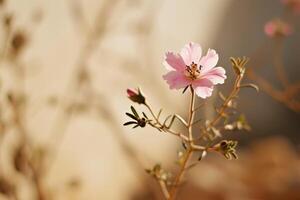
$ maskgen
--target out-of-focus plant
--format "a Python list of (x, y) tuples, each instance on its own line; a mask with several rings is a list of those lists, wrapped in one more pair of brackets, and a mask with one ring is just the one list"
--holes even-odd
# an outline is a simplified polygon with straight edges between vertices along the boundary
[[(6, 6), (6, 1), (2, 0), (0, 3), (1, 8), (1, 27), (3, 35), (3, 40), (1, 41), (0, 54), (0, 63), (8, 66), (12, 73), (11, 73), (17, 81), (15, 85), (17, 87), (6, 90), (1, 88), (1, 93), (5, 98), (0, 103), (1, 115), (0, 146), (3, 151), (3, 139), (9, 131), (15, 131), (17, 134), (17, 144), (12, 147), (12, 151), (10, 155), (11, 159), (11, 166), (13, 173), (10, 175), (6, 174), (3, 169), (4, 164), (2, 158), (0, 164), (0, 194), (8, 199), (19, 199), (19, 194), (21, 184), (17, 177), (21, 177), (27, 181), (35, 193), (36, 198), (40, 200), (45, 200), (45, 195), (46, 195), (42, 181), (44, 159), (46, 155), (46, 150), (38, 145), (34, 144), (31, 140), (25, 122), (25, 118), (28, 101), (27, 94), (24, 88), (25, 68), (21, 60), (22, 53), (26, 49), (30, 33), (26, 32), (26, 30), (17, 25), (16, 20), (12, 12), (7, 11)], [(7, 111), (12, 115), (6, 116)]]
[(289, 36), (293, 34), (296, 29), (294, 27), (295, 21), (298, 20), (300, 12), (300, 0), (282, 0), (283, 5), (287, 7), (282, 17), (278, 17), (273, 19), (265, 24), (264, 31), (270, 40), (271, 39), (274, 46), (273, 65), (273, 69), (276, 73), (276, 77), (280, 84), (280, 88), (266, 79), (260, 75), (252, 67), (248, 72), (248, 77), (253, 80), (258, 84), (262, 91), (266, 92), (270, 96), (277, 101), (281, 103), (290, 109), (296, 112), (300, 113), (300, 101), (299, 97), (300, 91), (300, 81), (293, 82), (289, 78), (286, 71), (286, 65), (283, 60), (284, 60), (284, 43)]
[[(86, 63), (90, 55), (95, 49), (95, 41), (99, 42), (104, 36), (107, 31), (107, 24), (119, 0), (107, 0), (102, 3), (97, 12), (97, 17), (92, 27), (80, 27), (80, 30), (84, 32), (85, 42), (80, 52), (79, 58), (74, 67), (75, 71), (70, 87), (65, 93), (68, 98), (48, 97), (45, 105), (57, 106), (59, 112), (57, 119), (57, 123), (54, 123), (53, 130), (49, 143), (41, 145), (32, 139), (30, 129), (27, 125), (27, 110), (29, 110), (30, 92), (24, 86), (24, 82), (27, 77), (27, 68), (22, 59), (23, 52), (27, 49), (33, 29), (28, 29), (26, 26), (22, 27), (16, 23), (17, 19), (13, 12), (6, 10), (6, 0), (0, 0), (1, 37), (0, 52), (0, 61), (1, 67), (11, 70), (11, 75), (14, 80), (14, 88), (7, 90), (3, 90), (1, 83), (0, 120), (0, 146), (1, 150), (0, 169), (0, 198), (17, 200), (22, 198), (24, 183), (28, 183), (25, 187), (30, 190), (31, 199), (44, 200), (56, 199), (58, 188), (54, 188), (46, 184), (46, 180), (52, 169), (60, 150), (60, 145), (67, 126), (74, 114), (81, 114), (89, 111), (94, 112), (98, 116), (104, 115), (113, 128), (119, 122), (113, 118), (115, 116), (109, 114), (107, 103), (104, 107), (103, 104), (104, 99), (98, 92), (94, 90), (90, 81), (90, 74)], [(8, 146), (3, 139), (10, 131), (16, 132), (16, 143), (13, 147), (9, 146), (12, 150), (8, 156), (9, 160), (10, 174), (5, 173), (5, 165), (2, 158), (2, 150)], [(118, 140), (125, 153), (131, 159), (133, 163), (138, 165), (139, 161), (129, 145), (120, 137)], [(76, 188), (80, 187), (80, 180), (76, 177), (67, 182), (69, 187)], [(86, 98), (82, 101), (78, 101), (77, 97), (83, 93), (92, 98)], [(115, 128), (112, 132), (119, 133)], [(8, 118), (4, 113), (9, 112)], [(4, 80), (1, 73), (1, 81)], [(42, 18), (39, 14), (37, 17)]]
[[(236, 122), (232, 116), (235, 112), (238, 95), (241, 89), (246, 87), (258, 89), (254, 84), (246, 84), (242, 83), (246, 70), (245, 66), (248, 61), (246, 57), (240, 58), (230, 58), (236, 77), (231, 92), (226, 96), (220, 93), (221, 105), (215, 107), (216, 113), (215, 117), (210, 120), (195, 120), (194, 118), (196, 113), (204, 104), (197, 107), (195, 101), (197, 96), (204, 100), (211, 95), (216, 84), (223, 84), (226, 77), (224, 68), (220, 67), (216, 67), (219, 57), (215, 50), (209, 49), (206, 55), (201, 58), (202, 48), (197, 44), (191, 42), (185, 46), (179, 54), (171, 52), (166, 53), (164, 64), (169, 71), (163, 78), (167, 81), (171, 89), (183, 89), (183, 93), (189, 90), (190, 96), (190, 104), (187, 111), (188, 119), (185, 119), (177, 114), (168, 115), (165, 119), (161, 119), (162, 109), (156, 114), (145, 96), (140, 89), (136, 90), (128, 89), (127, 93), (130, 100), (143, 106), (148, 110), (149, 114), (142, 112), (140, 113), (131, 105), (131, 112), (125, 113), (131, 120), (123, 124), (126, 126), (131, 126), (134, 128), (150, 126), (163, 133), (167, 133), (176, 136), (181, 142), (184, 148), (178, 154), (178, 158), (179, 170), (175, 174), (168, 171), (158, 164), (146, 171), (155, 178), (158, 182), (166, 199), (175, 199), (177, 191), (180, 185), (185, 171), (186, 171), (199, 162), (191, 163), (193, 159), (193, 154), (197, 154), (200, 162), (208, 153), (213, 152), (219, 153), (227, 159), (236, 159), (237, 155), (236, 151), (237, 141), (226, 140), (222, 139), (224, 131), (241, 130), (251, 130), (244, 115), (240, 115)], [(174, 121), (180, 122), (185, 127), (184, 131), (173, 130)]]

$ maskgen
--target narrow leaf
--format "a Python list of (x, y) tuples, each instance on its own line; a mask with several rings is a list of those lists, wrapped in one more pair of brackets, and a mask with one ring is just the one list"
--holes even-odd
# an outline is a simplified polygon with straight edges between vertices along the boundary
[(258, 93), (259, 91), (259, 87), (257, 85), (250, 83), (251, 84), (246, 84), (240, 85), (240, 89), (241, 88), (247, 87), (255, 89)]
[(125, 113), (127, 116), (135, 120), (137, 120), (136, 116), (135, 116), (130, 113)]
[(157, 116), (157, 118), (158, 120), (162, 112), (162, 109), (160, 109)]
[(130, 121), (123, 124), (123, 126), (125, 126), (133, 124), (137, 124), (137, 123), (133, 121)]
[(142, 111), (143, 116), (147, 119), (148, 119), (147, 115), (143, 112)]
[(220, 98), (224, 101), (226, 100), (225, 96), (221, 93), (223, 92), (220, 92), (218, 93)]
[(187, 126), (187, 122), (179, 115), (177, 114), (173, 115), (178, 119), (186, 126)]
[(185, 87), (182, 93), (183, 95), (187, 89), (188, 89), (190, 85), (189, 85)]
[(137, 112), (133, 106), (131, 106), (132, 113), (137, 117), (135, 118), (139, 118), (139, 116)]
[(134, 126), (133, 129), (138, 127), (139, 125), (138, 124)]
[(164, 121), (163, 125), (165, 125), (169, 118), (173, 116), (171, 115), (169, 115), (169, 117), (168, 115)]

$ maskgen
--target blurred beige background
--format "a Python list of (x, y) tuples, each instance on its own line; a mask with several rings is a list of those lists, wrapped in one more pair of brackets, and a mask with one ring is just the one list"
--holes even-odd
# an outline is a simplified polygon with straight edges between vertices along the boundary
[[(206, 50), (211, 44), (226, 9), (231, 1), (227, 0), (201, 1), (160, 1), (118, 0), (111, 3), (108, 20), (103, 36), (96, 40), (94, 49), (84, 63), (92, 74), (93, 86), (104, 97), (103, 101), (116, 120), (113, 125), (108, 124), (103, 120), (87, 115), (74, 116), (66, 127), (57, 159), (49, 178), (49, 185), (57, 190), (64, 190), (64, 184), (72, 178), (79, 178), (82, 182), (82, 189), (73, 195), (72, 199), (126, 199), (132, 189), (139, 186), (139, 181), (136, 177), (134, 172), (116, 141), (115, 134), (122, 134), (134, 147), (137, 151), (149, 156), (150, 160), (145, 161), (145, 167), (150, 167), (157, 162), (165, 162), (166, 158), (175, 156), (174, 138), (170, 136), (152, 134), (153, 130), (136, 130), (134, 134), (127, 128), (118, 128), (117, 131), (123, 131), (114, 134), (111, 126), (120, 126), (126, 120), (124, 112), (128, 110), (130, 103), (126, 97), (125, 91), (127, 87), (142, 86), (154, 105), (164, 107), (169, 112), (175, 109), (181, 111), (186, 108), (185, 99), (177, 92), (168, 90), (168, 87), (161, 78), (165, 70), (162, 64), (164, 52), (168, 50), (179, 50), (183, 44), (189, 41), (195, 41), (201, 43)], [(47, 1), (31, 0), (23, 1), (17, 0), (8, 2), (9, 9), (15, 13), (16, 22), (22, 26), (30, 35), (29, 47), (21, 58), (26, 64), (26, 76), (25, 87), (29, 95), (29, 108), (27, 116), (30, 132), (35, 135), (38, 141), (48, 143), (57, 119), (58, 111), (52, 107), (47, 107), (42, 104), (48, 97), (59, 96), (65, 100), (71, 97), (66, 94), (81, 50), (85, 44), (86, 32), (82, 26), (90, 28), (95, 25), (103, 23), (97, 16), (106, 2), (97, 0), (79, 1), (71, 1), (51, 0)], [(84, 26), (77, 23), (74, 19), (74, 6), (79, 6), (82, 12)], [(41, 21), (37, 24), (32, 21), (32, 17), (41, 17)]]
[[(232, 7), (242, 2), (230, 0), (191, 0), (185, 1), (163, 0), (43, 0), (7, 0), (6, 10), (13, 13), (15, 22), (28, 36), (28, 44), (20, 59), (25, 69), (25, 81), (21, 83), (25, 88), (27, 95), (26, 125), (34, 141), (42, 145), (54, 144), (52, 148), (58, 151), (45, 183), (56, 195), (55, 199), (87, 199), (91, 200), (98, 199), (121, 200), (131, 199), (131, 195), (142, 185), (137, 169), (125, 153), (119, 141), (129, 143), (138, 153), (144, 167), (149, 168), (157, 162), (167, 166), (172, 165), (179, 145), (176, 139), (171, 136), (153, 133), (151, 128), (133, 130), (121, 126), (127, 120), (124, 114), (131, 105), (125, 94), (126, 88), (141, 86), (155, 108), (165, 108), (164, 114), (175, 112), (183, 113), (187, 106), (186, 97), (179, 92), (170, 90), (161, 77), (165, 70), (162, 64), (164, 52), (170, 50), (178, 51), (186, 42), (193, 41), (200, 43), (205, 51), (209, 48), (214, 48), (220, 53), (221, 63), (229, 71), (228, 56), (249, 55), (256, 45), (248, 39), (247, 33), (240, 29), (243, 36), (239, 38), (230, 37), (228, 17), (235, 23), (234, 17)], [(92, 109), (86, 112), (73, 113), (66, 121), (61, 109), (68, 102), (73, 101), (85, 103), (92, 99), (93, 94), (74, 90), (74, 76), (76, 69), (82, 67), (89, 72), (92, 87), (99, 96), (92, 102), (99, 105), (99, 112)], [(292, 120), (286, 123), (292, 133), (299, 132), (299, 115), (278, 108), (271, 111), (266, 111), (263, 120), (253, 113), (252, 102), (243, 97), (246, 103), (242, 103), (244, 110), (250, 112), (250, 122), (259, 123), (272, 123), (271, 116), (273, 111), (280, 110), (274, 115), (285, 115)], [(3, 90), (8, 90), (18, 83), (19, 79), (13, 79), (10, 70), (1, 67)], [(250, 39), (257, 39), (258, 44), (264, 36), (262, 31), (250, 25), (258, 34)], [(71, 181), (79, 182), (80, 187), (68, 188), (65, 184)], [(257, 21), (263, 26), (264, 19), (251, 18), (246, 22), (253, 23)], [(281, 4), (277, 4), (268, 11), (271, 19), (273, 10), (277, 11)], [(261, 5), (257, 0), (251, 8), (254, 13)], [(59, 101), (57, 106), (48, 105), (49, 100)], [(260, 109), (266, 105), (260, 105), (260, 101), (255, 103)], [(256, 17), (265, 11), (261, 10), (257, 12)], [(221, 178), (216, 172), (210, 175)], [(246, 95), (255, 95), (252, 91)], [(208, 180), (217, 180), (208, 176)], [(263, 128), (254, 127), (255, 131)], [(198, 179), (197, 175), (191, 178)], [(298, 139), (295, 143), (300, 144)], [(10, 140), (9, 135), (6, 140)]]

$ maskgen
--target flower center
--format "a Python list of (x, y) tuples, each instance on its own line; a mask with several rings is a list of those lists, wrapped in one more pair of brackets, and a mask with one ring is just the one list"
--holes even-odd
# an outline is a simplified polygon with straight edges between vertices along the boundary
[(201, 64), (198, 69), (197, 63), (196, 65), (193, 61), (192, 64), (190, 66), (186, 66), (185, 73), (186, 76), (193, 80), (197, 79), (200, 75), (200, 71), (202, 67)]

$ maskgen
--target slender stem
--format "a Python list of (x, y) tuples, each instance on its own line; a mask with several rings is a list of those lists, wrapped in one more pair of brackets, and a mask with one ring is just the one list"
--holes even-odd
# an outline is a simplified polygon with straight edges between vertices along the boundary
[(34, 151), (33, 145), (29, 138), (29, 134), (25, 124), (25, 114), (27, 106), (27, 104), (26, 103), (22, 105), (20, 104), (18, 100), (19, 100), (20, 96), (25, 95), (24, 80), (25, 80), (24, 73), (24, 66), (23, 66), (19, 63), (17, 59), (16, 60), (12, 60), (12, 64), (14, 64), (16, 70), (15, 75), (18, 79), (19, 80), (18, 84), (18, 88), (19, 88), (18, 92), (12, 94), (11, 104), (13, 113), (14, 114), (13, 119), (15, 125), (19, 132), (20, 140), (21, 138), (21, 144), (19, 145), (24, 145), (24, 146), (26, 150), (26, 157), (30, 171), (31, 172), (25, 175), (29, 178), (30, 178), (33, 183), (33, 184), (37, 197), (38, 200), (43, 200), (47, 199), (45, 193), (43, 186), (43, 180), (41, 176), (41, 169), (37, 167), (35, 163), (33, 163), (33, 161), (30, 156)]
[[(300, 102), (293, 98), (300, 90), (298, 85), (290, 86), (283, 91), (280, 91), (274, 88), (271, 83), (266, 80), (254, 72), (254, 70), (248, 70), (248, 72), (247, 74), (249, 78), (257, 82), (260, 88), (265, 92), (271, 97), (277, 101), (284, 104), (287, 107), (295, 112), (300, 112)], [(293, 95), (288, 94), (292, 91)]]
[(167, 200), (174, 200), (176, 197), (177, 192), (178, 188), (178, 187), (180, 184), (181, 180), (183, 176), (187, 165), (190, 158), (191, 158), (193, 151), (192, 149), (189, 149), (186, 153), (185, 159), (184, 159), (180, 169), (175, 179), (173, 188), (171, 189), (170, 194), (170, 198)]
[[(29, 139), (28, 140), (28, 135), (27, 130), (24, 124), (24, 119), (22, 119), (23, 114), (20, 107), (16, 101), (15, 99), (11, 102), (14, 115), (14, 122), (19, 131), (21, 139), (22, 144), (20, 145), (24, 145), (29, 152), (33, 151), (32, 145)], [(36, 191), (37, 199), (40, 200), (45, 200), (46, 198), (43, 187), (42, 178), (41, 178), (39, 169), (35, 167), (32, 160), (28, 158), (27, 158), (31, 174), (27, 174), (27, 176), (32, 178), (33, 184)]]
[(165, 199), (169, 199), (170, 197), (170, 195), (167, 187), (165, 182), (163, 180), (159, 180), (160, 187), (162, 191), (165, 198)]
[[(189, 143), (189, 147), (186, 153), (185, 157), (181, 166), (178, 173), (175, 178), (174, 185), (170, 190), (170, 193), (165, 183), (161, 180), (158, 180), (160, 185), (160, 187), (163, 193), (165, 198), (169, 200), (173, 200), (176, 198), (176, 194), (182, 178), (186, 169), (188, 168), (187, 166), (188, 162), (192, 155), (193, 151), (205, 150), (205, 147), (200, 146), (193, 143), (194, 142), (193, 138), (192, 129), (194, 122), (194, 118), (195, 112), (198, 108), (195, 109), (195, 93), (194, 89), (190, 86), (191, 94), (191, 98), (189, 108), (189, 113), (188, 122), (182, 121), (183, 119), (179, 118), (180, 121), (185, 125), (188, 130), (188, 137), (180, 133), (175, 132), (171, 130), (170, 131), (170, 127), (167, 127), (159, 121), (158, 117), (155, 115), (152, 109), (149, 104), (146, 103), (145, 106), (147, 107), (155, 121), (155, 123), (159, 125), (161, 130), (168, 132), (179, 137), (183, 140)], [(174, 120), (176, 116), (178, 118), (175, 114), (172, 119), (173, 120)]]
[(190, 86), (191, 92), (191, 99), (189, 109), (189, 117), (188, 124), (187, 128), (188, 128), (189, 141), (188, 141), (190, 145), (189, 149), (187, 151), (184, 159), (180, 169), (175, 179), (174, 185), (172, 189), (171, 188), (170, 196), (169, 200), (173, 200), (176, 198), (176, 194), (178, 189), (178, 187), (184, 174), (185, 170), (187, 167), (188, 162), (191, 157), (194, 150), (193, 145), (193, 141), (192, 126), (194, 118), (194, 114), (195, 114), (194, 110), (195, 106), (195, 92), (193, 88), (191, 87)]
[(283, 43), (282, 38), (278, 38), (280, 39), (277, 39), (275, 45), (276, 45), (274, 49), (274, 65), (276, 72), (277, 77), (283, 86), (286, 88), (289, 86), (289, 80), (288, 80), (286, 72), (283, 65), (282, 57), (283, 55), (282, 50), (283, 46), (282, 41)]
[(240, 87), (239, 87), (243, 77), (243, 75), (239, 75), (236, 80), (234, 84), (234, 85), (233, 89), (229, 95), (225, 100), (221, 107), (216, 116), (211, 122), (209, 125), (211, 127), (217, 124), (224, 114), (226, 110), (229, 106), (230, 101), (236, 96), (240, 89)]
[(188, 134), (190, 135), (188, 135), (190, 143), (193, 143), (192, 126), (192, 124), (194, 119), (194, 115), (195, 99), (195, 92), (193, 88), (191, 87), (190, 86), (191, 90), (191, 99), (189, 109), (189, 113), (188, 128)]
[(145, 106), (147, 107), (155, 121), (160, 127), (159, 128), (166, 132), (167, 132), (176, 136), (180, 137), (182, 140), (187, 141), (189, 140), (188, 137), (181, 133), (177, 132), (174, 131), (169, 128), (166, 127), (162, 124), (161, 123), (157, 117), (154, 113), (150, 106), (148, 106), (150, 105), (146, 103)]

